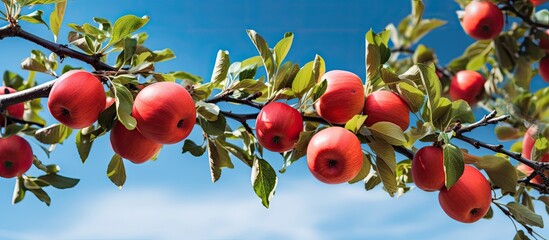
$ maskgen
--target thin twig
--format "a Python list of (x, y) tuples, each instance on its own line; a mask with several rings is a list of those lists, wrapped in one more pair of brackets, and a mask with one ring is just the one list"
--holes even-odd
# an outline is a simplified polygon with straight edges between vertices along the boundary
[(525, 15), (518, 11), (510, 2), (511, 1), (507, 1), (503, 2), (504, 6), (499, 9), (506, 11), (504, 10), (511, 12), (517, 16), (517, 17), (522, 19), (523, 21), (531, 26), (538, 28), (548, 29), (549, 27), (549, 25), (541, 23), (535, 22), (528, 16)]

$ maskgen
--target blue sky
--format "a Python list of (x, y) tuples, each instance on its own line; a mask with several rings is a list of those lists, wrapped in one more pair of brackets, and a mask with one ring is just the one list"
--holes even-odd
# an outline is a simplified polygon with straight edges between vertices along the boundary
[[(216, 184), (211, 183), (207, 158), (181, 154), (182, 143), (165, 146), (157, 161), (139, 165), (126, 162), (128, 180), (122, 190), (117, 189), (105, 175), (107, 165), (113, 153), (106, 136), (96, 141), (88, 160), (84, 166), (79, 160), (73, 137), (58, 147), (48, 160), (35, 145), (34, 150), (45, 163), (60, 163), (63, 175), (81, 178), (80, 184), (72, 190), (47, 189), (52, 199), (52, 205), (47, 207), (30, 195), (21, 203), (14, 206), (10, 205), (14, 179), (0, 179), (0, 239), (174, 239), (178, 238), (201, 239), (381, 239), (490, 239), (511, 238), (514, 234), (513, 224), (500, 212), (496, 211), (494, 219), (470, 224), (458, 223), (446, 216), (439, 206), (437, 194), (414, 190), (399, 199), (391, 199), (380, 187), (367, 193), (361, 184), (324, 185), (310, 175), (303, 159), (292, 165), (286, 173), (279, 175), (279, 184), (270, 209), (265, 209), (251, 188), (250, 169), (238, 161), (234, 161), (235, 169), (225, 169), (220, 180)], [(295, 33), (294, 45), (287, 59), (302, 64), (312, 60), (319, 53), (326, 61), (328, 69), (342, 69), (352, 71), (364, 78), (364, 34), (371, 28), (379, 32), (389, 23), (398, 21), (410, 13), (409, 1), (401, 0), (369, 1), (358, 0), (320, 1), (294, 0), (264, 1), (252, 0), (216, 1), (75, 0), (70, 1), (64, 23), (89, 23), (96, 16), (113, 20), (126, 14), (147, 15), (152, 19), (143, 29), (150, 35), (147, 46), (152, 49), (172, 48), (177, 55), (176, 59), (156, 66), (159, 71), (185, 70), (209, 79), (218, 49), (228, 50), (233, 62), (256, 55), (256, 50), (245, 33), (245, 29), (255, 29), (273, 46), (287, 31)], [(441, 62), (445, 63), (457, 56), (473, 41), (463, 33), (455, 14), (459, 6), (452, 1), (425, 0), (427, 18), (435, 17), (447, 20), (448, 24), (427, 36), (423, 43), (435, 49)], [(18, 39), (3, 39), (1, 43), (0, 71), (10, 70), (25, 74), (19, 67), (20, 61), (29, 55), (30, 50), (38, 47)], [(473, 136), (494, 142), (492, 127), (475, 130)], [(43, 26), (24, 26), (46, 38), (53, 39)], [(273, 153), (268, 160), (277, 170), (282, 164), (282, 158)], [(65, 43), (69, 27), (61, 29), (60, 43)], [(199, 127), (189, 137), (194, 140), (201, 141)], [(469, 148), (475, 155), (491, 154)], [(538, 212), (543, 213), (542, 203), (536, 202)], [(539, 230), (542, 235), (549, 236), (549, 230)], [(65, 63), (76, 65), (80, 63), (67, 59)], [(537, 86), (542, 86), (542, 79), (535, 79)], [(45, 110), (49, 123), (55, 122)], [(40, 76), (40, 81), (51, 80), (46, 76)], [(476, 109), (477, 117), (485, 112)], [(52, 8), (45, 8), (48, 15)]]

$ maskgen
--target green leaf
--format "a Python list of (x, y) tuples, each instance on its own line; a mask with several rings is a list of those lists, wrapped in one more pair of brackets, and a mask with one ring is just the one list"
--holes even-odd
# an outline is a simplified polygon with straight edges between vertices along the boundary
[(298, 141), (292, 150), (285, 153), (284, 156), (284, 163), (283, 167), (279, 171), (280, 173), (284, 173), (289, 166), (302, 157), (306, 155), (307, 149), (307, 147), (309, 143), (311, 138), (314, 136), (315, 132), (313, 131), (304, 131), (300, 133)]
[(207, 103), (203, 101), (200, 101), (196, 102), (197, 111), (200, 115), (201, 116), (208, 121), (216, 121), (218, 117), (220, 110), (220, 108), (215, 104), (211, 103)]
[(124, 184), (126, 180), (126, 173), (124, 165), (122, 158), (119, 155), (115, 154), (114, 155), (111, 159), (108, 166), (107, 173), (108, 178), (118, 187), (121, 189)]
[(549, 10), (545, 9), (541, 9), (541, 10), (536, 12), (534, 15), (532, 20), (537, 23), (544, 24), (546, 25), (549, 24)]
[(14, 189), (12, 200), (12, 204), (15, 204), (23, 200), (25, 196), (26, 190), (23, 185), (23, 181), (22, 177), (17, 177), (16, 180), (15, 184)]
[(435, 62), (436, 60), (434, 53), (434, 51), (421, 44), (416, 48), (416, 49), (413, 56), (413, 62), (416, 63), (424, 63)]
[(419, 22), (413, 30), (413, 32), (410, 38), (411, 42), (414, 43), (418, 41), (424, 36), (431, 31), (446, 24), (446, 21), (441, 20), (437, 19), (424, 19)]
[(380, 178), (377, 174), (373, 173), (371, 173), (366, 177), (365, 182), (365, 188), (367, 191), (371, 190), (381, 183), (381, 179)]
[(515, 193), (518, 179), (515, 167), (506, 159), (502, 157), (489, 155), (487, 156), (479, 157), (474, 164), (477, 168), (484, 170), (488, 175), (493, 184), (501, 188), (503, 194), (510, 193)]
[(204, 118), (200, 116), (198, 117), (199, 123), (205, 133), (209, 135), (218, 136), (223, 134), (227, 125), (225, 116), (223, 114), (219, 114), (216, 120), (214, 121), (209, 121)]
[(532, 160), (540, 160), (545, 154), (549, 152), (549, 142), (547, 138), (543, 136), (538, 138), (535, 141), (534, 146), (532, 150)]
[(515, 38), (507, 34), (503, 34), (494, 39), (494, 55), (500, 67), (501, 68), (509, 70), (515, 66), (517, 59), (519, 48), (517, 41)]
[(269, 82), (274, 80), (273, 77), (276, 71), (276, 66), (277, 66), (274, 60), (273, 54), (268, 46), (266, 42), (258, 33), (253, 30), (247, 30), (247, 33), (249, 37), (255, 46), (260, 55), (266, 70), (268, 79)]
[(206, 150), (206, 146), (200, 146), (198, 145), (194, 142), (192, 140), (186, 139), (183, 146), (182, 151), (183, 154), (187, 152), (191, 153), (194, 156), (198, 157), (203, 155)]
[(517, 221), (523, 224), (534, 226), (536, 226), (542, 228), (544, 227), (544, 225), (542, 217), (529, 209), (525, 206), (519, 203), (515, 202), (510, 202), (505, 206), (507, 206), (512, 215), (514, 216)]
[(368, 44), (367, 42), (366, 53), (366, 63), (367, 81), (370, 82), (379, 77), (379, 73), (381, 65), (381, 57), (379, 47), (373, 44)]
[[(89, 134), (83, 134), (83, 131), (90, 131), (88, 130), (80, 129), (76, 135), (76, 144), (79, 155), (82, 162), (83, 164), (86, 161), (89, 155), (93, 142), (91, 139), (91, 135)], [(91, 127), (92, 132), (93, 131), (93, 127)]]
[(386, 191), (388, 192), (391, 197), (393, 197), (397, 190), (396, 171), (396, 159), (394, 150), (392, 146), (386, 143), (380, 142), (372, 142), (368, 144), (375, 153), (376, 155), (376, 171), (379, 175), (384, 186)]
[(210, 167), (211, 175), (212, 182), (216, 182), (220, 178), (221, 174), (221, 168), (234, 168), (230, 158), (227, 150), (220, 146), (218, 146), (219, 143), (217, 139), (212, 140), (211, 138), (207, 140), (208, 143), (207, 148)]
[(50, 207), (51, 199), (47, 193), (42, 189), (40, 188), (36, 188), (38, 189), (27, 189), (31, 192), (41, 201), (45, 203), (48, 207), (49, 205)]
[(313, 91), (313, 103), (315, 103), (325, 92), (327, 90), (328, 84), (326, 79), (324, 79), (322, 80), (314, 86)]
[(222, 83), (227, 77), (228, 70), (230, 65), (230, 60), (229, 56), (228, 51), (219, 50), (217, 54), (216, 61), (214, 67), (214, 68), (210, 82), (216, 85), (218, 85)]
[(530, 240), (530, 238), (525, 234), (523, 230), (518, 230), (516, 233), (516, 234), (513, 239), (514, 240)]
[(112, 82), (115, 92), (114, 92), (116, 100), (115, 102), (116, 106), (117, 117), (120, 122), (127, 128), (125, 129), (131, 130), (135, 129), (137, 123), (134, 117), (131, 116), (133, 104), (133, 97), (131, 93), (125, 86), (121, 84), (116, 82)]
[(38, 177), (38, 180), (43, 181), (56, 188), (60, 189), (64, 189), (71, 188), (77, 185), (80, 180), (78, 179), (70, 178), (66, 177), (56, 174), (49, 174)]
[(54, 42), (57, 42), (58, 36), (62, 23), (64, 17), (65, 11), (67, 4), (67, 0), (58, 1), (55, 5), (54, 11), (50, 14), (50, 19), (49, 19), (51, 30), (54, 36)]
[(293, 33), (286, 33), (283, 39), (281, 40), (275, 45), (274, 50), (276, 62), (276, 65), (279, 66), (282, 62), (291, 48), (294, 36)]
[(309, 62), (302, 67), (297, 74), (292, 83), (292, 90), (296, 95), (300, 96), (309, 90), (313, 86), (317, 83), (319, 79), (323, 74), (325, 70), (325, 64), (323, 58), (316, 54), (314, 61)]
[(53, 144), (62, 143), (65, 139), (69, 137), (72, 132), (72, 129), (64, 125), (60, 124), (53, 124), (53, 125), (40, 129), (35, 132), (35, 138), (42, 143), (47, 144)]
[(420, 90), (413, 86), (409, 84), (404, 82), (400, 82), (397, 86), (400, 94), (402, 98), (407, 104), (412, 112), (418, 112), (421, 108), (423, 105), (425, 101), (425, 94)]
[(132, 33), (144, 26), (149, 20), (149, 16), (144, 16), (140, 18), (136, 16), (132, 15), (125, 15), (117, 20), (114, 25), (112, 32), (112, 36), (107, 46), (114, 44), (130, 35)]
[(221, 147), (222, 147), (230, 153), (239, 159), (244, 163), (249, 166), (252, 167), (253, 163), (253, 157), (245, 150), (244, 149), (233, 144), (220, 139), (216, 139), (219, 141)]
[(171, 49), (167, 48), (166, 48), (162, 50), (157, 50), (153, 52), (152, 59), (153, 62), (162, 62), (170, 60), (175, 58), (176, 57), (174, 53)]
[(492, 219), (493, 217), (493, 209), (490, 207), (488, 211), (485, 215), (485, 216), (482, 217), (485, 219)]
[(47, 23), (42, 19), (43, 11), (41, 10), (37, 10), (27, 15), (22, 16), (18, 19), (25, 21), (30, 22), (28, 23), (38, 24), (42, 23), (43, 24), (49, 29), (49, 27)]
[(356, 134), (364, 124), (365, 120), (366, 120), (367, 116), (363, 115), (355, 115), (345, 124), (345, 128), (351, 131)]
[(270, 199), (274, 196), (277, 183), (278, 179), (275, 171), (270, 164), (266, 161), (257, 157), (254, 161), (251, 174), (251, 180), (254, 191), (261, 200), (263, 205), (267, 208), (269, 207)]
[(420, 21), (423, 15), (424, 9), (425, 8), (422, 0), (412, 0), (412, 15), (414, 19), (413, 24), (413, 25), (417, 25)]
[(463, 173), (464, 169), (463, 154), (460, 149), (456, 146), (451, 144), (445, 144), (443, 147), (444, 169), (445, 173), (445, 185), (448, 190), (456, 183)]
[(376, 139), (381, 139), (386, 142), (392, 145), (398, 146), (402, 146), (406, 141), (405, 136), (401, 128), (397, 125), (393, 123), (389, 122), (378, 122), (369, 127), (369, 128)]
[(371, 165), (370, 159), (369, 155), (363, 154), (364, 156), (363, 163), (360, 171), (353, 179), (348, 182), (351, 184), (353, 184), (357, 182), (361, 181), (366, 178), (369, 174), (372, 166)]
[(265, 91), (267, 87), (263, 81), (260, 81), (252, 79), (245, 79), (237, 82), (230, 89), (243, 91), (244, 92), (248, 94), (252, 94)]

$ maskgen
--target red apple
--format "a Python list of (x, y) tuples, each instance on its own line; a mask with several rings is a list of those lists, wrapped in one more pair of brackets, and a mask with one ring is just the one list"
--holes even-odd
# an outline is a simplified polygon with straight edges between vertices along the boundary
[[(16, 103), (18, 104), (11, 105), (6, 108), (7, 112), (8, 115), (15, 118), (20, 119), (24, 118), (23, 117), (24, 111), (24, 103)], [(9, 87), (0, 86), (0, 95), (8, 94), (5, 92), (12, 93), (18, 92), (14, 89)], [(5, 121), (4, 117), (0, 114), (0, 127), (2, 127), (5, 125)]]
[(455, 220), (465, 223), (472, 223), (477, 221), (483, 217), (488, 212), (492, 200), (491, 193), (491, 188), (490, 184), (484, 176), (478, 170), (471, 166), (466, 165), (463, 174), (453, 186), (448, 190), (444, 187), (439, 193), (439, 203), (446, 214)]
[(547, 82), (549, 83), (549, 55), (541, 59), (539, 63), (539, 73), (542, 79)]
[(534, 6), (538, 6), (548, 1), (546, 0), (530, 0)]
[(284, 152), (292, 149), (299, 139), (299, 135), (303, 128), (303, 121), (299, 112), (292, 107), (286, 104), (278, 102), (273, 102), (264, 106), (257, 116), (256, 125), (257, 139), (262, 146), (267, 149), (274, 152)]
[(399, 126), (403, 131), (408, 128), (409, 124), (409, 108), (405, 101), (398, 95), (394, 93), (389, 91), (382, 90), (374, 92), (367, 96), (365, 101), (364, 108), (364, 114), (368, 116), (365, 122), (366, 126), (370, 126), (376, 123), (381, 121), (390, 122), (395, 124)]
[(466, 6), (464, 15), (461, 23), (464, 30), (469, 36), (477, 40), (482, 40), (493, 39), (499, 35), (503, 28), (504, 22), (504, 17), (500, 9), (492, 2), (488, 0), (484, 1), (480, 0), (481, 1), (472, 1)]
[(137, 164), (144, 163), (155, 155), (160, 149), (162, 145), (146, 138), (136, 129), (132, 130), (128, 130), (124, 125), (117, 121), (113, 127), (110, 133), (110, 139), (111, 145), (115, 153), (122, 157), (131, 161)]
[(470, 104), (468, 105), (473, 105), (477, 102), (483, 91), (485, 80), (483, 76), (479, 73), (474, 71), (468, 70), (462, 70), (457, 73), (452, 79), (450, 85), (449, 92), (450, 96), (454, 101), (460, 99), (464, 100)]
[(543, 49), (546, 49), (544, 50), (549, 51), (549, 29), (545, 31), (545, 38), (540, 38), (538, 46)]
[(115, 98), (111, 97), (107, 97), (106, 100), (105, 109), (107, 109), (112, 106), (115, 102)]
[(105, 108), (105, 103), (106, 95), (103, 86), (98, 78), (92, 74), (83, 70), (72, 70), (67, 72), (57, 79), (51, 90), (48, 100), (48, 107), (53, 117), (63, 124), (71, 128), (78, 129), (92, 125), (97, 120), (99, 115)]
[[(522, 157), (532, 160), (532, 150), (536, 141), (538, 133), (538, 128), (535, 124), (529, 128), (525, 134), (523, 139), (522, 152)], [(517, 165), (517, 169), (528, 175), (534, 172), (532, 168), (522, 163)], [(545, 153), (539, 160), (541, 162), (549, 162), (549, 153)], [(541, 184), (543, 180), (542, 180), (540, 176), (536, 176), (530, 181), (533, 183)], [(545, 170), (545, 175), (549, 176), (549, 170)]]
[(0, 138), (0, 177), (9, 178), (20, 176), (30, 169), (34, 158), (31, 146), (26, 140), (21, 137), (16, 135), (13, 135), (6, 138)]
[(327, 88), (325, 92), (314, 105), (318, 114), (328, 122), (336, 124), (344, 124), (353, 117), (361, 113), (364, 105), (364, 89), (362, 81), (358, 76), (351, 72), (339, 70), (333, 70), (324, 74), (321, 79), (326, 79), (328, 84)]
[(363, 155), (359, 139), (351, 132), (341, 127), (330, 127), (320, 131), (313, 136), (308, 144), (307, 153), (307, 163), (310, 171), (317, 179), (325, 183), (332, 184), (337, 184), (346, 182), (352, 180), (361, 170), (363, 159)]
[(191, 96), (183, 86), (173, 82), (157, 82), (146, 87), (140, 91), (135, 99), (132, 112), (133, 117), (137, 120), (137, 128), (145, 137), (161, 144), (169, 144), (176, 143), (186, 138), (191, 132), (196, 121), (196, 112), (195, 105)]
[(411, 169), (413, 181), (417, 187), (425, 191), (437, 191), (443, 188), (445, 184), (444, 162), (443, 157), (443, 150), (439, 147), (432, 146), (428, 146), (420, 149), (414, 156), (412, 161), (412, 165)]

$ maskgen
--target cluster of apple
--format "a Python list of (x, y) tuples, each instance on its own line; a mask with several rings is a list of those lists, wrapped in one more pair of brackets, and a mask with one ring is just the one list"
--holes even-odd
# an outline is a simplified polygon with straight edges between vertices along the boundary
[[(549, 128), (542, 129), (536, 125), (532, 125), (527, 131), (524, 136), (522, 144), (522, 156), (528, 159), (532, 159), (532, 152), (536, 139), (539, 134), (543, 135), (549, 139)], [(533, 172), (532, 168), (522, 163), (517, 165), (517, 169), (525, 174), (529, 175)], [(542, 178), (538, 175), (531, 180), (532, 183), (540, 184), (544, 184)], [(547, 153), (538, 159), (541, 162), (549, 162), (549, 153)], [(545, 175), (549, 177), (549, 170), (545, 170)]]
[(445, 187), (445, 181), (443, 151), (440, 147), (434, 146), (426, 146), (417, 151), (413, 158), (411, 171), (413, 180), (416, 186), (421, 189), (428, 192), (439, 191), (439, 203), (446, 214), (455, 220), (466, 223), (470, 223), (475, 222), (482, 218), (489, 210), (491, 202), (491, 188), (490, 184), (484, 176), (474, 167), (466, 165), (463, 174), (453, 186), (449, 189)]
[[(133, 104), (132, 115), (137, 120), (137, 127), (131, 130), (127, 129), (123, 124), (118, 121), (114, 124), (110, 134), (111, 147), (118, 155), (135, 163), (142, 163), (153, 157), (160, 149), (163, 144), (171, 144), (181, 141), (189, 135), (196, 121), (196, 112), (194, 103), (191, 96), (184, 87), (178, 84), (169, 82), (156, 82), (142, 89), (137, 95)], [(68, 127), (77, 129), (90, 126), (97, 120), (100, 113), (113, 104), (114, 98), (107, 98), (101, 81), (94, 75), (83, 70), (73, 70), (62, 75), (55, 83), (51, 90), (48, 102), (48, 107), (54, 118)]]

